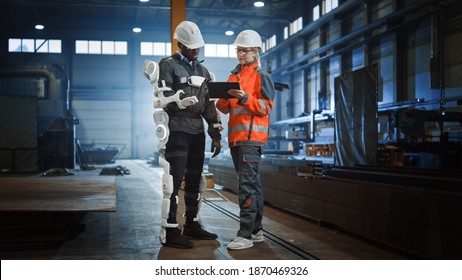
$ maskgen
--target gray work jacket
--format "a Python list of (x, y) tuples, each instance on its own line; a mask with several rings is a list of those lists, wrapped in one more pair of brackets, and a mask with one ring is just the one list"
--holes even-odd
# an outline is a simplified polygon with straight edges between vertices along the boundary
[[(172, 131), (180, 131), (192, 134), (196, 134), (204, 132), (203, 117), (209, 125), (209, 132), (214, 123), (218, 122), (215, 105), (209, 98), (207, 94), (198, 100), (199, 102), (180, 111), (176, 103), (170, 103), (164, 110), (169, 114), (169, 129)], [(181, 99), (198, 94), (199, 88), (188, 85), (188, 77), (193, 76), (200, 76), (206, 78), (210, 78), (210, 74), (207, 68), (200, 63), (203, 61), (194, 61), (194, 71), (188, 62), (183, 61), (180, 53), (176, 53), (170, 57), (162, 59), (159, 64), (160, 68), (159, 84), (163, 79), (168, 87), (174, 90), (171, 92), (164, 92), (165, 97), (172, 95), (177, 91), (181, 89), (186, 93), (180, 97)]]

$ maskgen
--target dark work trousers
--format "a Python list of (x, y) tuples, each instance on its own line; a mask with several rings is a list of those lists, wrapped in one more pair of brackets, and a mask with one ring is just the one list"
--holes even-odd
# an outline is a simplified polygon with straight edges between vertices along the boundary
[(240, 228), (237, 235), (247, 239), (251, 239), (251, 234), (255, 234), (262, 229), (262, 223), (264, 203), (263, 189), (258, 168), (262, 153), (262, 147), (256, 146), (239, 146), (231, 148), (231, 153), (235, 169), (238, 176), (238, 194), (240, 210)]
[(170, 174), (173, 178), (174, 190), (170, 199), (170, 209), (168, 223), (177, 223), (176, 219), (177, 209), (176, 197), (183, 179), (185, 179), (185, 197), (184, 195), (186, 210), (186, 223), (191, 223), (197, 214), (199, 201), (198, 199), (200, 184), (204, 161), (205, 137), (205, 133), (192, 134), (176, 131), (171, 131), (166, 147), (165, 155), (166, 159), (170, 164)]

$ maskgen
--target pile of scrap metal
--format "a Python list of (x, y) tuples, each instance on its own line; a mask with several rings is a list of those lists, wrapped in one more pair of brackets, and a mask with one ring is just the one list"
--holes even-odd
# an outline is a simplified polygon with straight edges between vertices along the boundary
[[(126, 145), (120, 144), (122, 145), (108, 144), (97, 144), (94, 143), (90, 144), (82, 144), (83, 154), (84, 152), (85, 156), (89, 163), (96, 164), (103, 164), (114, 163), (117, 158), (124, 149)], [(121, 145), (121, 148), (116, 147)]]
[(103, 167), (99, 175), (116, 175), (114, 176), (121, 175), (131, 175), (130, 170), (123, 166), (122, 166), (118, 165), (120, 166), (110, 167)]

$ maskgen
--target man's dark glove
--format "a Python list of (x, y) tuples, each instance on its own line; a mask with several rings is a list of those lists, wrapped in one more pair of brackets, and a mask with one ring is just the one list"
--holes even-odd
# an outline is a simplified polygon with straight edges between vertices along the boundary
[(212, 158), (216, 157), (220, 152), (222, 147), (222, 142), (220, 138), (214, 138), (213, 140), (212, 138), (211, 151), (213, 153)]
[(208, 129), (208, 133), (212, 140), (211, 149), (212, 154), (213, 152), (212, 158), (216, 157), (220, 152), (222, 147), (221, 134), (219, 128), (213, 126), (216, 126), (213, 124), (209, 124)]

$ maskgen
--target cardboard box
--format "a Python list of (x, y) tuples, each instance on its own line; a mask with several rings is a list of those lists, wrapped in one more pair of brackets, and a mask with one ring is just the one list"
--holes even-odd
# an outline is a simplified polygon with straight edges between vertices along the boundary
[[(204, 173), (204, 175), (206, 179), (206, 189), (214, 189), (214, 178), (212, 173)], [(185, 186), (185, 183), (184, 178), (181, 184), (180, 189), (184, 190)]]

